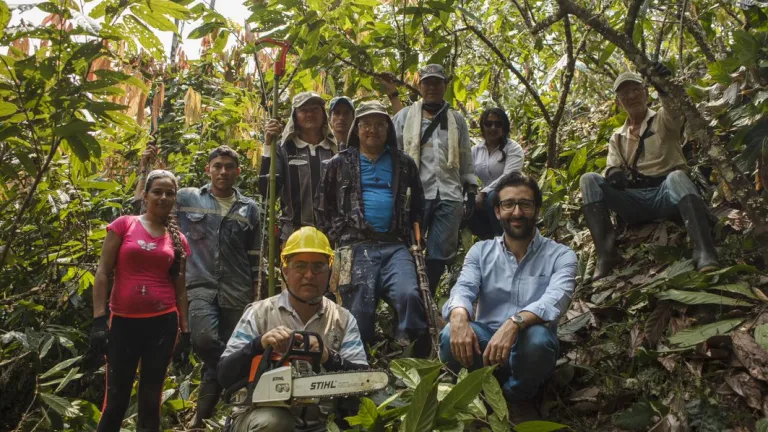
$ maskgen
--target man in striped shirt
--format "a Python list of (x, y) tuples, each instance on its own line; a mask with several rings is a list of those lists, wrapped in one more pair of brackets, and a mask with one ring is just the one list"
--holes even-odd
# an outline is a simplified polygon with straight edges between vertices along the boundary
[[(312, 331), (320, 335), (325, 343), (321, 364), (326, 371), (366, 369), (368, 365), (356, 320), (350, 312), (323, 296), (328, 287), (334, 253), (326, 236), (313, 227), (302, 227), (289, 237), (281, 253), (282, 267), (286, 288), (281, 294), (254, 303), (248, 307), (236, 327), (221, 358), (218, 376), (220, 384), (227, 389), (249, 374), (251, 362), (254, 356), (262, 354), (268, 346), (272, 346), (275, 352), (286, 352), (292, 330)], [(294, 408), (270, 407), (257, 407), (237, 417), (234, 422), (234, 431), (280, 430), (325, 431), (327, 417), (333, 407), (328, 404), (321, 404)], [(315, 346), (317, 341), (310, 341)]]

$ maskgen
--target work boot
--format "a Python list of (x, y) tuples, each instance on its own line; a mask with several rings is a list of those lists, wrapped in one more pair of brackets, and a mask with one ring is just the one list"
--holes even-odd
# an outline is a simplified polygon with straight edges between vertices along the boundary
[(708, 215), (709, 211), (703, 199), (698, 194), (689, 194), (682, 198), (679, 202), (677, 206), (693, 244), (693, 260), (698, 271), (705, 272), (714, 270), (720, 267), (710, 230)]
[(216, 405), (218, 402), (222, 391), (221, 387), (215, 379), (211, 380), (204, 377), (198, 390), (198, 395), (196, 412), (194, 418), (188, 427), (191, 428), (196, 428), (205, 427), (204, 419), (208, 419), (213, 415)]
[(604, 202), (594, 202), (583, 206), (582, 209), (586, 223), (591, 233), (597, 256), (597, 262), (595, 266), (595, 270), (591, 280), (594, 282), (607, 276), (611, 271), (620, 261), (621, 257), (615, 245), (616, 237), (614, 229), (607, 206)]

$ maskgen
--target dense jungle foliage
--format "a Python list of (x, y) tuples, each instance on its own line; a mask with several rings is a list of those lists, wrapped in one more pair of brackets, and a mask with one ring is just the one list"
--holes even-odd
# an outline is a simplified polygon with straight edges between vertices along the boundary
[[(592, 270), (595, 252), (580, 213), (579, 176), (604, 167), (609, 133), (624, 121), (609, 88), (620, 71), (638, 70), (687, 116), (689, 142), (686, 149), (698, 186), (720, 217), (715, 232), (724, 270), (704, 275), (694, 272), (684, 229), (669, 221), (624, 228), (619, 244), (627, 264), (597, 284), (579, 284), (573, 303), (560, 325), (561, 361), (540, 405), (546, 417), (576, 430), (768, 431), (768, 275), (768, 203), (765, 191), (768, 175), (768, 2), (757, 0), (476, 0), (255, 0), (247, 3), (252, 14), (239, 23), (228, 20), (207, 3), (190, 0), (57, 0), (30, 5), (12, 5), (0, 0), (0, 414), (0, 430), (93, 430), (98, 420), (104, 385), (104, 368), (86, 355), (91, 314), (90, 295), (106, 224), (129, 210), (140, 155), (150, 143), (160, 149), (156, 164), (174, 170), (184, 186), (204, 183), (206, 153), (223, 142), (239, 150), (249, 160), (238, 187), (253, 197), (263, 141), (262, 127), (270, 111), (275, 50), (253, 44), (257, 37), (266, 35), (291, 41), (286, 78), (281, 83), (279, 109), (286, 114), (292, 94), (311, 89), (329, 97), (344, 94), (361, 101), (381, 97), (377, 76), (391, 72), (406, 103), (417, 99), (417, 68), (426, 63), (444, 63), (452, 78), (446, 98), (472, 122), (473, 134), (482, 108), (504, 106), (513, 122), (513, 135), (526, 149), (526, 171), (537, 176), (546, 196), (540, 227), (544, 233), (572, 246), (580, 258), (579, 281)], [(384, 338), (375, 348), (374, 366), (389, 368), (398, 379), (386, 400), (363, 399), (358, 415), (348, 420), (353, 427), (370, 430), (508, 430), (512, 428), (498, 386), (487, 369), (461, 374), (455, 387), (440, 363), (407, 359), (402, 349)], [(178, 431), (193, 411), (201, 366), (194, 363), (186, 370), (170, 369), (163, 396), (164, 428)], [(187, 36), (203, 40), (201, 60), (189, 61), (181, 50), (168, 55), (156, 34), (195, 21), (201, 24)], [(33, 6), (50, 14), (42, 23), (24, 21), (23, 13)], [(554, 423), (516, 425), (518, 431), (556, 431)], [(651, 65), (659, 60), (675, 72), (671, 79), (656, 74)], [(460, 267), (460, 259), (440, 289), (445, 297)], [(124, 428), (134, 429), (136, 408), (132, 404)], [(223, 407), (209, 428), (220, 428), (227, 411)], [(9, 26), (11, 14), (21, 14), (21, 24)], [(464, 233), (462, 252), (474, 241)]]

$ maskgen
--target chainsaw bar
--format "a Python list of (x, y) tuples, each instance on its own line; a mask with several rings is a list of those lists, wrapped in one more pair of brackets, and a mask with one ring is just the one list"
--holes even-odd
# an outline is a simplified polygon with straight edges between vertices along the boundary
[(368, 394), (386, 388), (389, 382), (388, 372), (380, 370), (358, 370), (356, 371), (348, 371), (330, 372), (314, 375), (296, 375), (293, 379), (292, 397), (301, 399), (310, 398), (334, 398)]

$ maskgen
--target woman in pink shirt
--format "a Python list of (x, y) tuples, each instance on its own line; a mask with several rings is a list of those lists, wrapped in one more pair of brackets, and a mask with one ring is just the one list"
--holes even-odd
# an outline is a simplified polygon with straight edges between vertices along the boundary
[[(167, 368), (174, 353), (177, 337), (179, 341), (176, 353), (180, 359), (185, 359), (189, 352), (188, 304), (184, 279), (185, 261), (190, 252), (186, 239), (179, 230), (175, 214), (176, 194), (178, 186), (175, 176), (168, 171), (156, 170), (149, 173), (143, 198), (147, 211), (140, 216), (121, 216), (108, 226), (93, 290), (94, 322), (90, 337), (91, 348), (95, 353), (106, 354), (107, 366), (105, 398), (97, 431), (118, 432), (129, 403), (137, 368), (140, 363), (137, 431), (159, 431), (161, 396)], [(108, 311), (107, 304), (109, 276), (115, 273)]]

